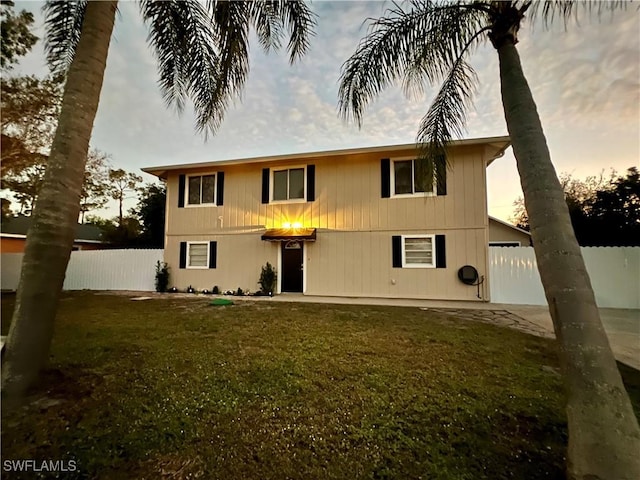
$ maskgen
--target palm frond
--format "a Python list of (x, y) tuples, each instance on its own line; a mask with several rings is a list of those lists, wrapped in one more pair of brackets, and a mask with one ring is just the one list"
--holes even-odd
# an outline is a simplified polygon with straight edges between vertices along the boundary
[(61, 1), (47, 1), (43, 7), (45, 18), (45, 48), (46, 58), (53, 74), (64, 74), (72, 63), (82, 30), (82, 26), (87, 4), (87, 0), (77, 2)]
[(313, 15), (303, 3), (298, 1), (284, 1), (250, 2), (211, 0), (205, 3), (197, 0), (163, 2), (148, 0), (142, 0), (140, 4), (142, 15), (150, 30), (148, 40), (158, 58), (161, 91), (167, 104), (175, 106), (179, 112), (183, 110), (186, 100), (191, 98), (196, 115), (196, 129), (206, 135), (218, 129), (231, 100), (241, 95), (249, 70), (249, 33), (252, 26), (256, 27), (259, 42), (266, 50), (279, 48), (286, 29), (291, 30), (292, 60), (306, 51), (314, 23)]
[(445, 77), (461, 55), (482, 40), (478, 34), (487, 22), (487, 5), (475, 4), (457, 4), (428, 1), (413, 1), (407, 10), (396, 4), (388, 10), (385, 17), (371, 21), (368, 33), (358, 46), (355, 53), (343, 64), (339, 90), (339, 113), (346, 120), (352, 118), (361, 126), (364, 110), (369, 102), (391, 83), (403, 78), (405, 91), (420, 85), (424, 81), (434, 84)]
[(419, 152), (417, 164), (417, 178), (428, 184), (435, 174), (437, 180), (441, 181), (442, 168), (437, 168), (448, 164), (445, 152), (446, 147), (454, 137), (461, 137), (466, 123), (466, 112), (471, 104), (477, 81), (477, 76), (472, 67), (461, 58), (450, 69), (447, 77), (442, 84), (427, 113), (422, 119), (417, 137)]
[(159, 73), (159, 83), (164, 100), (169, 105), (174, 105), (179, 112), (183, 110), (186, 98), (190, 98), (193, 102), (197, 117), (196, 128), (200, 131), (209, 128), (212, 132), (219, 126), (224, 112), (214, 94), (217, 79), (220, 72), (219, 66), (220, 58), (214, 34), (215, 28), (206, 8), (196, 0), (190, 0), (178, 2), (158, 2), (145, 0), (140, 3), (142, 16), (149, 27), (148, 41), (157, 57)]
[(316, 15), (310, 10), (305, 2), (301, 1), (288, 1), (284, 0), (279, 2), (280, 6), (280, 14), (286, 27), (287, 27), (290, 33), (290, 39), (287, 46), (287, 51), (289, 52), (290, 64), (299, 59), (309, 50), (311, 37), (315, 35), (314, 30), (316, 23)]
[(551, 24), (559, 20), (563, 21), (565, 28), (572, 22), (579, 24), (583, 17), (587, 19), (597, 18), (601, 18), (604, 13), (612, 13), (617, 10), (625, 10), (633, 2), (626, 0), (581, 1), (571, 0), (546, 0), (533, 2), (529, 0), (524, 4), (530, 4), (529, 11), (529, 16), (531, 24), (541, 21), (545, 28), (549, 28)]
[(256, 32), (259, 41), (266, 53), (272, 49), (276, 50), (280, 48), (282, 39), (284, 34), (282, 22), (277, 10), (279, 2), (264, 1), (262, 2), (252, 2), (250, 12), (251, 16), (254, 20)]
[(249, 49), (248, 42), (250, 22), (250, 12), (251, 4), (246, 2), (238, 2), (217, 1), (209, 3), (216, 42), (219, 53), (217, 74), (214, 80), (211, 95), (211, 102), (208, 109), (211, 114), (221, 118), (228, 105), (230, 99), (241, 94), (249, 71)]
[(311, 37), (315, 35), (316, 16), (309, 8), (305, 2), (300, 1), (270, 0), (272, 1), (252, 2), (251, 9), (251, 17), (255, 27), (261, 44), (267, 51), (272, 48), (279, 49), (286, 30), (289, 32), (290, 37), (287, 47), (291, 64), (300, 58), (308, 51)]

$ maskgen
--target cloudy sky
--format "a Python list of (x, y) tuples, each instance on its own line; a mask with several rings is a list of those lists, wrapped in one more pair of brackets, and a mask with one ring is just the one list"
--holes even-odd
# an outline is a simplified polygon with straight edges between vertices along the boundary
[[(436, 88), (426, 91), (422, 97), (405, 98), (400, 87), (388, 88), (368, 110), (361, 130), (340, 120), (336, 114), (338, 82), (341, 65), (351, 54), (366, 31), (365, 18), (381, 16), (390, 4), (380, 1), (314, 1), (311, 6), (318, 16), (317, 30), (307, 57), (290, 67), (284, 52), (263, 53), (256, 42), (252, 43), (250, 76), (242, 97), (231, 107), (219, 132), (207, 140), (195, 132), (193, 114), (188, 108), (181, 116), (164, 105), (157, 84), (156, 63), (146, 42), (147, 32), (136, 3), (122, 1), (111, 45), (102, 94), (91, 145), (111, 155), (113, 165), (140, 173), (141, 167), (323, 150), (414, 142), (420, 118), (425, 114)], [(621, 172), (639, 163), (640, 153), (640, 15), (636, 4), (612, 18), (607, 15), (599, 21), (581, 21), (581, 27), (556, 25), (550, 31), (525, 24), (518, 44), (523, 66), (534, 94), (557, 172), (568, 172), (580, 178), (613, 168)], [(497, 55), (488, 43), (470, 59), (479, 76), (480, 83), (468, 123), (467, 138), (507, 134), (500, 102)], [(513, 210), (512, 203), (521, 193), (512, 150), (488, 169), (489, 214), (508, 220)], [(41, 41), (14, 72), (41, 75), (47, 74)], [(43, 37), (41, 2), (16, 2), (16, 9), (32, 10), (36, 17), (36, 34)]]

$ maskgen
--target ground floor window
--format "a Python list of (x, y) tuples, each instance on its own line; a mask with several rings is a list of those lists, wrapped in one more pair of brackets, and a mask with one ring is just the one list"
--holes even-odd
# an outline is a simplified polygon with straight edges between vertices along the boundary
[(187, 265), (188, 268), (208, 268), (209, 264), (208, 257), (209, 250), (209, 246), (208, 242), (188, 242), (187, 260), (188, 258)]
[(217, 241), (194, 241), (192, 242), (180, 242), (179, 257), (179, 268), (198, 269), (216, 268), (217, 262)]
[(410, 234), (408, 235), (396, 235), (392, 236), (392, 264), (394, 268), (446, 268), (446, 244), (445, 235), (437, 234)]
[(402, 238), (402, 259), (403, 267), (424, 268), (430, 268), (435, 267), (435, 254), (434, 235), (423, 235), (419, 236), (409, 235), (404, 235)]

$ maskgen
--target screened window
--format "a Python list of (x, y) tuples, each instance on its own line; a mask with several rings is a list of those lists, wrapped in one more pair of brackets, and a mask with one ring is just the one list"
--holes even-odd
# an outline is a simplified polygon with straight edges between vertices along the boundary
[(205, 242), (201, 243), (189, 243), (187, 253), (187, 268), (209, 268), (209, 261), (208, 257), (209, 253), (209, 242)]
[(293, 169), (273, 170), (273, 200), (276, 201), (280, 200), (281, 201), (303, 199), (305, 198), (305, 168), (291, 168)]
[(433, 193), (433, 188), (427, 190), (419, 184), (422, 184), (418, 179), (416, 168), (416, 161), (412, 159), (412, 160), (393, 161), (393, 191), (394, 195), (409, 195), (419, 193)]
[(403, 267), (413, 267), (422, 268), (435, 267), (435, 256), (434, 235), (427, 235), (425, 236), (402, 236), (402, 243)]
[(215, 174), (210, 175), (192, 176), (188, 176), (188, 184), (187, 201), (188, 205), (215, 204), (215, 189), (216, 187)]

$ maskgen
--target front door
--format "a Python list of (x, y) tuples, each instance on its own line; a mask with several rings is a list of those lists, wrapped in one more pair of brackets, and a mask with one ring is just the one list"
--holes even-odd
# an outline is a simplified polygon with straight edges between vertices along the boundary
[(303, 249), (304, 243), (300, 241), (284, 241), (282, 244), (282, 265), (281, 292), (303, 292)]

